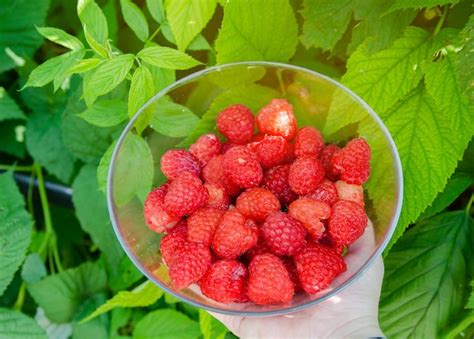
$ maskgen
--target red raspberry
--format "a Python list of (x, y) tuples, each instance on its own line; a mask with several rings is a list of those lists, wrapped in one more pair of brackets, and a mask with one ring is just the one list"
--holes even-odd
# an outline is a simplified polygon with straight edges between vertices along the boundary
[(272, 213), (280, 210), (280, 204), (278, 199), (273, 193), (268, 190), (264, 188), (258, 187), (254, 187), (256, 188), (251, 188), (242, 193), (237, 199), (236, 203), (236, 207), (245, 217), (250, 218), (258, 222), (263, 222), (268, 215)]
[(357, 185), (349, 184), (339, 179), (335, 184), (337, 191), (338, 196), (340, 200), (344, 200), (351, 201), (355, 202), (359, 204), (363, 207), (365, 206), (364, 197), (364, 193), (362, 185)]
[(332, 206), (332, 212), (328, 226), (328, 234), (331, 238), (331, 239), (340, 244), (347, 245), (351, 244), (363, 234), (368, 221), (364, 208), (357, 203), (350, 201), (341, 200)]
[(309, 194), (315, 191), (319, 185), (323, 182), (324, 178), (324, 168), (317, 159), (313, 158), (305, 157), (307, 158), (300, 158), (295, 160), (291, 166), (288, 178), (289, 184), (293, 191), (301, 195)]
[(246, 255), (247, 259), (251, 260), (255, 255), (267, 253), (271, 253), (271, 251), (267, 245), (266, 244), (261, 231), (260, 229), (258, 240), (255, 246), (248, 250), (245, 255)]
[(160, 160), (161, 168), (162, 173), (166, 176), (168, 180), (173, 180), (180, 174), (185, 172), (189, 172), (199, 177), (200, 172), (200, 168), (198, 163), (196, 159), (187, 151), (182, 149), (172, 149), (174, 150), (169, 150), (164, 153)]
[(189, 241), (198, 243), (202, 243), (209, 247), (211, 245), (213, 236), (218, 225), (224, 213), (224, 211), (218, 209), (210, 208), (201, 208), (189, 216), (187, 223), (188, 223), (188, 235), (187, 237)]
[(229, 206), (229, 197), (225, 190), (221, 185), (205, 183), (204, 186), (207, 189), (209, 197), (208, 201), (207, 206), (223, 210), (227, 210)]
[(247, 294), (250, 300), (256, 304), (263, 305), (269, 304), (288, 303), (291, 301), (294, 293), (294, 288), (288, 272), (284, 264), (279, 258), (272, 254), (264, 254), (256, 255), (252, 260), (249, 266), (249, 278), (247, 286)]
[(339, 175), (337, 171), (335, 171), (332, 167), (332, 159), (335, 153), (341, 149), (336, 145), (334, 144), (330, 144), (323, 148), (323, 149), (320, 154), (320, 161), (324, 168), (327, 179), (332, 180), (330, 181), (335, 181), (337, 180)]
[(305, 229), (300, 222), (283, 212), (275, 212), (267, 217), (261, 228), (262, 234), (267, 245), (271, 250), (274, 253), (278, 255), (292, 255), (305, 245), (305, 239), (306, 233)]
[(164, 199), (164, 208), (169, 214), (178, 217), (180, 217), (191, 214), (200, 208), (206, 205), (208, 198), (208, 194), (206, 189), (202, 184), (201, 180), (196, 176), (186, 171), (176, 178), (170, 185), (167, 193)]
[(324, 202), (331, 206), (339, 200), (338, 192), (334, 183), (328, 180), (324, 180), (313, 193), (307, 195), (307, 197)]
[(194, 156), (197, 160), (200, 166), (203, 167), (208, 163), (210, 159), (217, 155), (221, 153), (221, 143), (218, 137), (214, 134), (210, 133), (211, 134), (205, 134), (199, 137), (197, 141), (189, 147), (190, 154)]
[(331, 209), (329, 205), (323, 202), (311, 199), (312, 198), (301, 197), (290, 204), (288, 211), (289, 215), (303, 224), (307, 231), (313, 239), (317, 240), (321, 237), (325, 229), (324, 224), (319, 220), (324, 220), (329, 218), (331, 214)]
[(305, 248), (294, 256), (294, 259), (296, 263), (300, 281), (302, 288), (309, 294), (314, 294), (330, 286), (335, 277), (346, 270), (346, 266), (342, 257), (333, 250), (320, 244), (315, 244)]
[(289, 140), (293, 138), (296, 132), (296, 122), (293, 111), (293, 106), (284, 99), (273, 99), (270, 103), (265, 106), (258, 112), (256, 120), (258, 129), (261, 133), (270, 135), (281, 136)]
[(205, 182), (223, 187), (229, 196), (235, 196), (240, 192), (240, 188), (226, 176), (224, 172), (223, 165), (224, 155), (217, 155), (210, 160), (207, 165), (203, 168), (202, 175)]
[(319, 241), (319, 243), (333, 249), (337, 254), (342, 255), (343, 251), (344, 253), (345, 246), (336, 242), (332, 240), (329, 236), (325, 235)]
[(333, 155), (332, 166), (334, 170), (340, 173), (340, 179), (350, 184), (355, 184), (360, 185), (366, 182), (370, 174), (370, 162), (371, 154), (370, 147), (364, 139), (360, 138), (350, 140), (345, 147)]
[(257, 159), (256, 155), (251, 150), (244, 146), (237, 146), (227, 151), (227, 152), (224, 156), (223, 164), (224, 172), (233, 182), (243, 188), (249, 188), (258, 186), (262, 179), (263, 175), (261, 166)]
[(291, 147), (289, 143), (283, 137), (266, 135), (255, 147), (255, 152), (259, 161), (263, 168), (270, 168), (280, 164), (285, 163), (289, 156), (291, 151)]
[(302, 290), (300, 282), (296, 265), (294, 261), (291, 257), (282, 257), (281, 259), (287, 270), (289, 274), (289, 276), (293, 284), (295, 292)]
[(169, 231), (169, 233), (162, 238), (160, 244), (160, 249), (161, 255), (167, 266), (171, 266), (176, 259), (174, 255), (175, 255), (177, 248), (181, 246), (186, 241), (187, 229), (187, 223), (185, 220), (181, 220), (178, 224)]
[(252, 138), (254, 127), (254, 117), (250, 109), (243, 105), (239, 104), (228, 107), (219, 113), (216, 123), (218, 129), (227, 139), (236, 144), (244, 144)]
[(295, 139), (295, 154), (297, 158), (306, 157), (318, 157), (321, 151), (324, 147), (324, 140), (320, 132), (316, 129), (312, 127), (305, 127), (298, 130)]
[(257, 134), (252, 137), (252, 139), (248, 142), (247, 146), (252, 152), (256, 153), (257, 151), (257, 147), (261, 141), (265, 138), (265, 135), (263, 134)]
[(228, 141), (222, 144), (221, 153), (224, 154), (230, 149), (236, 146), (239, 146), (236, 144), (232, 143)]
[(144, 214), (146, 223), (151, 230), (157, 233), (163, 233), (168, 229), (174, 226), (179, 220), (179, 218), (169, 215), (165, 210), (163, 206), (164, 202), (164, 198), (168, 190), (169, 184), (165, 184), (160, 187), (156, 189), (149, 193), (144, 205)]
[(258, 236), (258, 231), (253, 221), (245, 219), (244, 215), (235, 209), (226, 211), (220, 222), (213, 237), (212, 247), (214, 251), (220, 258), (227, 259), (235, 259), (244, 253), (256, 244)]
[(213, 263), (209, 269), (199, 282), (199, 285), (203, 294), (208, 297), (218, 302), (224, 303), (237, 302), (246, 299), (245, 292), (245, 283), (248, 276), (247, 268), (241, 263), (235, 260), (220, 260)]
[(288, 182), (288, 177), (290, 169), (290, 165), (282, 165), (273, 168), (267, 171), (264, 176), (264, 181), (263, 186), (267, 188), (278, 197), (278, 198), (283, 205), (287, 205), (297, 198), (296, 192), (293, 192)]

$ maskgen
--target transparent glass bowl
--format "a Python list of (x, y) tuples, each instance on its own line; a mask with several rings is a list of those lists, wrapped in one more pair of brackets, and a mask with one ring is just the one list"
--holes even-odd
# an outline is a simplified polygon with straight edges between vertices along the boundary
[[(195, 73), (178, 81), (159, 92), (145, 105), (123, 131), (113, 152), (108, 177), (108, 206), (115, 232), (124, 250), (140, 271), (161, 288), (184, 302), (215, 312), (244, 316), (265, 316), (291, 313), (319, 303), (334, 295), (359, 278), (386, 246), (396, 226), (401, 211), (403, 183), (401, 166), (396, 147), (388, 131), (374, 111), (354, 93), (339, 83), (321, 74), (292, 65), (264, 62), (243, 62), (212, 67)], [(344, 142), (359, 135), (367, 139), (372, 149), (372, 175), (365, 185), (366, 206), (367, 212), (374, 225), (376, 246), (370, 255), (362, 259), (360, 267), (350, 267), (334, 281), (328, 289), (314, 295), (298, 294), (290, 304), (265, 306), (250, 304), (221, 304), (203, 296), (196, 285), (182, 290), (174, 290), (159, 251), (161, 235), (154, 233), (146, 226), (143, 215), (143, 201), (152, 187), (143, 186), (143, 178), (153, 176), (153, 188), (165, 182), (159, 164), (161, 155), (168, 149), (177, 147), (184, 139), (166, 136), (156, 131), (174, 135), (166, 130), (166, 120), (161, 126), (159, 121), (152, 119), (151, 126), (146, 126), (142, 132), (143, 142), (137, 142), (136, 131), (143, 129), (146, 114), (159, 114), (174, 104), (179, 104), (177, 112), (189, 109), (197, 116), (205, 115), (214, 126), (217, 112), (231, 104), (244, 103), (255, 111), (271, 99), (284, 97), (293, 104), (299, 127), (311, 125), (321, 129), (327, 142)], [(136, 165), (129, 162), (131, 152), (143, 152), (143, 143), (148, 144), (154, 164), (149, 163), (149, 168), (138, 168), (139, 177), (132, 169)], [(188, 122), (181, 126), (186, 129), (193, 122)]]

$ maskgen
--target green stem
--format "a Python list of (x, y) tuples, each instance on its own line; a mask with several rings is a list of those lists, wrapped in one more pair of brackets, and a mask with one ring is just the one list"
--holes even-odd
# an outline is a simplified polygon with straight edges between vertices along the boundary
[(53, 255), (54, 261), (58, 271), (61, 272), (63, 271), (63, 267), (61, 262), (58, 248), (57, 243), (57, 239), (55, 236), (54, 241), (55, 242), (51, 242), (51, 246), (53, 251)]
[(474, 201), (474, 194), (472, 194), (468, 203), (466, 207), (466, 214), (468, 215), (470, 214), (470, 210), (472, 205)]
[(448, 12), (448, 6), (444, 6), (443, 9), (443, 11), (439, 20), (435, 28), (433, 35), (437, 35), (441, 29), (446, 19)]
[(33, 166), (24, 166), (8, 165), (4, 165), (0, 164), (0, 170), (12, 171), (25, 172), (29, 172), (33, 171)]
[[(31, 216), (35, 215), (34, 214), (33, 194), (34, 182), (36, 176), (36, 172), (34, 170), (31, 174), (30, 179), (28, 186), (27, 198), (28, 210)], [(36, 228), (36, 226), (34, 222), (33, 226), (35, 230)]]
[(18, 296), (15, 303), (13, 307), (16, 310), (21, 311), (24, 303), (26, 292), (26, 284), (23, 282), (22, 281), (20, 288)]
[(161, 28), (161, 26), (159, 26), (152, 34), (145, 42), (145, 44), (146, 44), (152, 41), (156, 35), (160, 32)]

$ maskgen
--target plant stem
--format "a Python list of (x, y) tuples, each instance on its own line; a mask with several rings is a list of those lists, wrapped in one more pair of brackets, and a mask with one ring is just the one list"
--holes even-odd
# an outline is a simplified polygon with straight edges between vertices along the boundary
[(448, 12), (448, 6), (444, 6), (443, 9), (443, 11), (439, 20), (435, 28), (433, 35), (437, 35), (441, 29), (446, 19)]
[(145, 42), (145, 44), (146, 44), (152, 41), (156, 35), (160, 32), (161, 28), (161, 26), (159, 26), (152, 34)]
[(26, 289), (26, 284), (23, 282), (22, 281), (20, 288), (16, 301), (13, 307), (16, 310), (21, 311), (25, 299)]
[(29, 172), (33, 171), (33, 166), (24, 166), (8, 165), (4, 165), (0, 164), (0, 170), (12, 171), (25, 172)]
[[(34, 215), (34, 212), (33, 195), (34, 182), (36, 175), (36, 171), (32, 171), (30, 178), (29, 184), (28, 185), (27, 200), (28, 210), (30, 214), (33, 218)], [(33, 228), (35, 231), (36, 227), (36, 223), (33, 223)]]
[(474, 194), (472, 194), (469, 201), (468, 202), (467, 206), (466, 207), (466, 214), (469, 215), (470, 215), (470, 210), (472, 205), (474, 201)]

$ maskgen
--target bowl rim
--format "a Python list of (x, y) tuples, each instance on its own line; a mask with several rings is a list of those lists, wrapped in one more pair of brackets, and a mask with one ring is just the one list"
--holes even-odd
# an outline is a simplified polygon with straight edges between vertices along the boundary
[[(353, 91), (337, 81), (321, 73), (299, 66), (279, 62), (261, 61), (244, 61), (211, 66), (188, 75), (176, 81), (159, 91), (141, 107), (120, 134), (113, 151), (107, 177), (107, 205), (114, 232), (121, 246), (134, 265), (151, 281), (157, 286), (181, 301), (185, 302), (208, 311), (229, 315), (248, 317), (258, 317), (283, 315), (297, 312), (316, 305), (334, 296), (349, 286), (365, 273), (387, 246), (395, 231), (400, 215), (403, 202), (403, 196), (404, 182), (401, 162), (396, 145), (388, 129), (381, 119), (367, 103)], [(332, 290), (325, 296), (300, 305), (284, 307), (258, 312), (253, 311), (223, 309), (207, 305), (193, 299), (181, 296), (172, 289), (158, 282), (135, 257), (122, 238), (115, 215), (115, 209), (112, 196), (112, 180), (114, 173), (114, 166), (118, 152), (125, 138), (145, 109), (163, 95), (189, 81), (200, 77), (206, 74), (237, 66), (260, 66), (289, 69), (301, 72), (324, 79), (353, 97), (366, 110), (379, 126), (389, 144), (390, 150), (394, 161), (393, 165), (395, 170), (397, 186), (396, 199), (396, 206), (383, 240), (364, 264), (353, 274), (351, 278)]]

